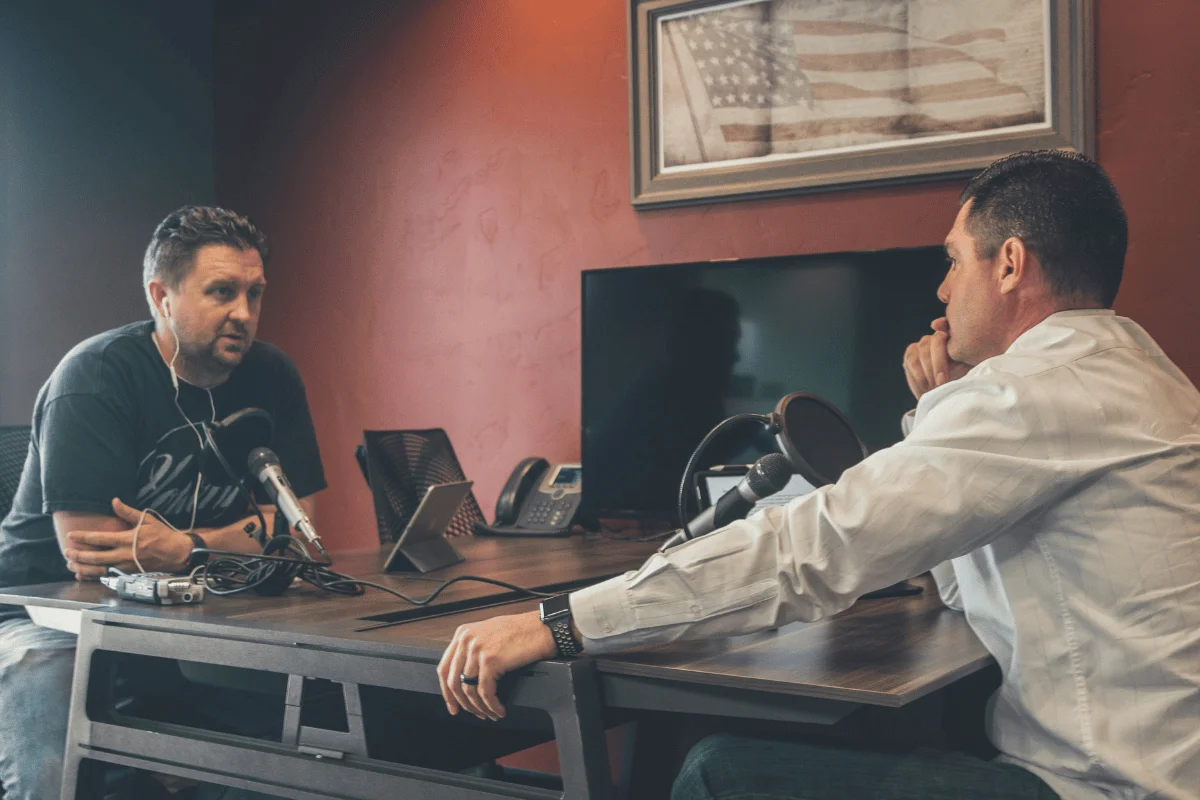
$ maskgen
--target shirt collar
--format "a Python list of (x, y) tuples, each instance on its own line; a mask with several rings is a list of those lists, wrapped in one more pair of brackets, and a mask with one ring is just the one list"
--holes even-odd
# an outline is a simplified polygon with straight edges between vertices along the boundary
[(1050, 315), (1046, 319), (1048, 320), (1056, 318), (1084, 316), (1098, 315), (1109, 316), (1115, 316), (1115, 310), (1108, 308), (1086, 308), (1084, 309), (1073, 309), (1061, 311)]
[(1006, 352), (1010, 353), (1019, 351), (1032, 342), (1037, 340), (1039, 336), (1054, 326), (1055, 322), (1064, 323), (1066, 327), (1072, 327), (1066, 320), (1078, 318), (1093, 317), (1115, 317), (1115, 311), (1107, 308), (1087, 308), (1085, 309), (1073, 309), (1055, 312), (1020, 335), (1010, 346)]

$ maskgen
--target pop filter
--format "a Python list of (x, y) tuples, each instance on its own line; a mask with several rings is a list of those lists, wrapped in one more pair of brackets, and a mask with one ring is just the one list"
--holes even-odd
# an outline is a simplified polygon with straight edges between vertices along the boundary
[[(250, 448), (273, 445), (274, 431), (274, 420), (270, 413), (260, 408), (248, 407), (234, 412), (223, 419), (211, 424), (201, 424), (205, 439), (205, 449), (213, 454), (226, 474), (246, 500), (258, 518), (261, 526), (255, 536), (261, 544), (265, 543), (268, 532), (265, 518), (252, 493), (246, 486), (240, 472), (233, 469), (230, 458), (236, 463), (245, 463)], [(237, 430), (237, 435), (230, 434), (230, 430)]]
[[(824, 399), (812, 394), (797, 392), (783, 397), (770, 415), (747, 413), (728, 418), (711, 430), (693, 453), (685, 470), (679, 496), (680, 525), (686, 532), (688, 524), (686, 516), (686, 492), (701, 454), (710, 441), (720, 432), (732, 425), (751, 421), (764, 426), (775, 435), (778, 446), (791, 464), (795, 472), (815, 487), (831, 484), (839, 480), (844, 471), (859, 463), (869, 455), (869, 451), (849, 421), (837, 408)], [(921, 586), (907, 581), (900, 582), (862, 596), (866, 598), (899, 596), (922, 593)], [(682, 532), (671, 539), (663, 549), (691, 537)]]
[(256, 447), (274, 447), (274, 423), (272, 414), (260, 408), (248, 407), (239, 410), (214, 423), (203, 425), (209, 448), (216, 454), (231, 479), (237, 480), (242, 471), (234, 471), (229, 464), (245, 464), (250, 451)]
[(274, 420), (270, 413), (260, 408), (246, 407), (234, 412), (212, 425), (214, 430), (225, 430), (237, 426), (243, 439), (254, 442), (254, 446), (270, 446), (274, 444)]
[(788, 395), (780, 400), (771, 416), (772, 426), (776, 431), (776, 440), (781, 450), (788, 458), (796, 472), (815, 487), (837, 482), (845, 470), (859, 463), (869, 454), (867, 448), (844, 415), (829, 402), (815, 395), (798, 392)]
[[(850, 423), (839, 410), (823, 398), (808, 393), (793, 393), (781, 399), (770, 417), (779, 447), (791, 462), (795, 471), (815, 487), (835, 483), (845, 470), (857, 464), (869, 455), (869, 451)], [(921, 587), (908, 581), (901, 581), (890, 586), (862, 595), (866, 598), (902, 596), (922, 593)]]

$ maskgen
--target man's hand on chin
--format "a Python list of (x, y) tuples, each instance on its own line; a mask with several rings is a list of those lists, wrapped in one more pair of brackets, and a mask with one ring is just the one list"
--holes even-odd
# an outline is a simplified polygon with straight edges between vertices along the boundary
[(931, 322), (932, 333), (909, 345), (905, 353), (903, 363), (906, 379), (910, 389), (917, 399), (930, 390), (962, 377), (971, 369), (970, 365), (953, 360), (949, 355), (949, 324), (945, 316)]
[[(555, 656), (557, 651), (551, 630), (541, 621), (538, 610), (522, 614), (497, 617), (479, 622), (459, 626), (439, 663), (437, 670), (442, 693), (450, 714), (456, 714), (461, 708), (481, 719), (499, 720), (506, 713), (496, 694), (497, 682), (504, 674), (534, 662)], [(459, 679), (463, 676), (478, 677), (478, 685), (465, 684)]]

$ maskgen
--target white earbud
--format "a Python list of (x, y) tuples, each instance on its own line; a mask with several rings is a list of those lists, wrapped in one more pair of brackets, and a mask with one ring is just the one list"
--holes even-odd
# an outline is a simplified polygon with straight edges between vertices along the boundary
[(164, 296), (161, 305), (161, 310), (162, 318), (168, 323), (168, 327), (172, 329), (172, 333), (175, 340), (175, 352), (173, 357), (167, 363), (170, 375), (172, 385), (176, 392), (176, 398), (178, 397), (179, 385), (178, 376), (175, 367), (175, 362), (179, 354), (179, 341), (170, 323), (171, 316), (168, 298)]

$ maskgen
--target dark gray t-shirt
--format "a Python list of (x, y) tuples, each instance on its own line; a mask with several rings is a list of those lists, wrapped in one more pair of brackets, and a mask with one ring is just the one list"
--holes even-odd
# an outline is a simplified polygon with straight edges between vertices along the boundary
[[(249, 514), (248, 505), (233, 481), (210, 452), (203, 455), (193, 425), (211, 424), (214, 414), (218, 422), (244, 407), (262, 408), (272, 416), (275, 430), (252, 416), (213, 432), (214, 439), (239, 478), (246, 472), (246, 457), (253, 447), (268, 445), (275, 451), (298, 497), (321, 491), (326, 484), (303, 383), (292, 361), (274, 345), (256, 341), (225, 383), (212, 389), (212, 405), (207, 392), (180, 380), (178, 409), (168, 369), (151, 337), (153, 322), (140, 322), (95, 336), (74, 347), (62, 360), (38, 394), (34, 410), (31, 445), (11, 511), (0, 526), (0, 588), (73, 579), (57, 543), (51, 513), (69, 511), (112, 514), (112, 498), (117, 497), (135, 509), (153, 508), (181, 530), (190, 524), (198, 469), (202, 475), (196, 520), (197, 528), (225, 526)], [(0, 606), (0, 620), (23, 614), (19, 607)]]

